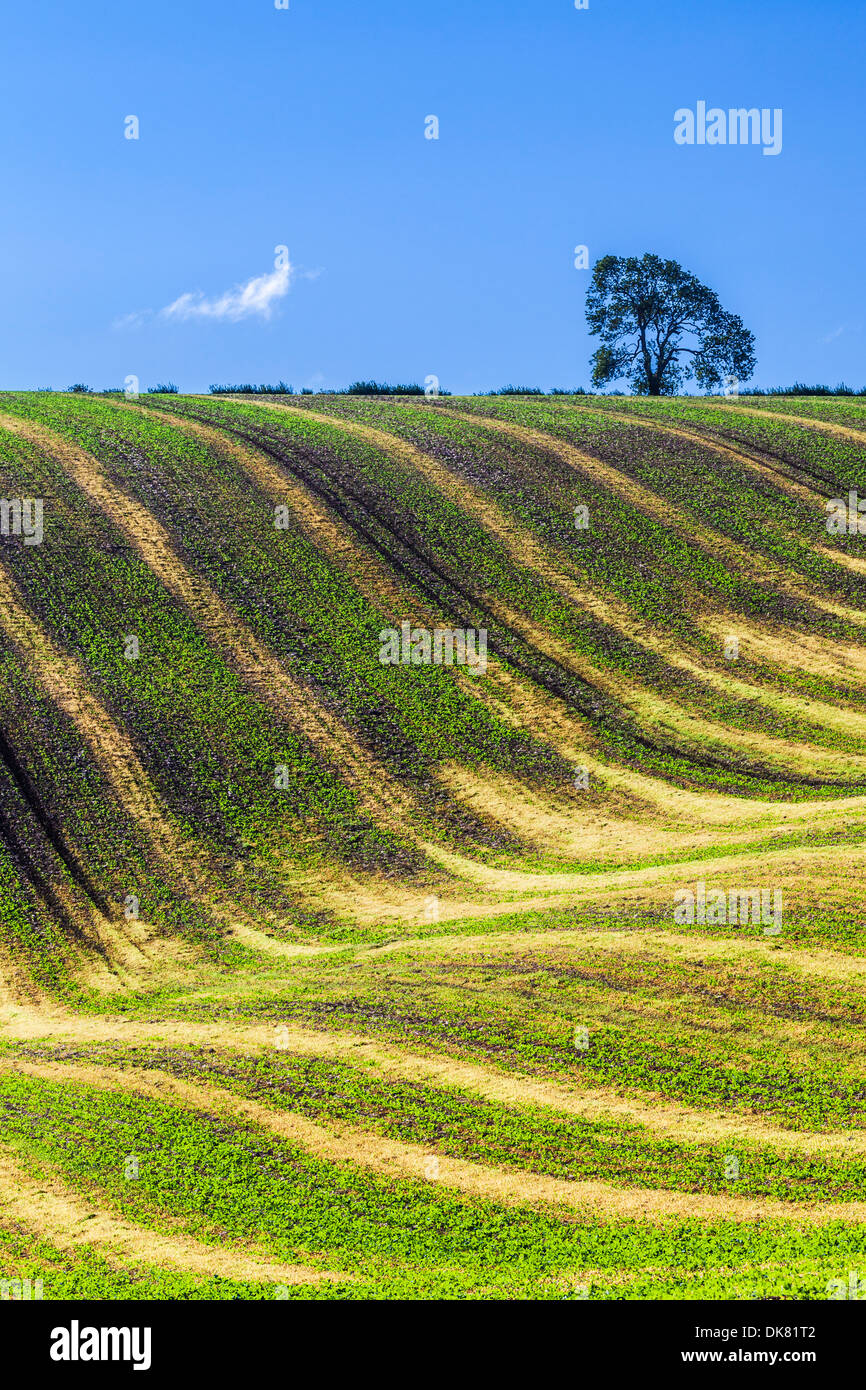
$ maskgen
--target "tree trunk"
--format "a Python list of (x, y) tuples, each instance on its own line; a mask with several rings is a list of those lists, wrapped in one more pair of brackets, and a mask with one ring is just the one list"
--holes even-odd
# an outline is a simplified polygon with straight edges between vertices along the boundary
[(659, 396), (661, 393), (661, 388), (663, 373), (663, 369), (659, 362), (655, 362), (653, 370), (652, 359), (650, 358), (645, 366), (648, 394), (652, 396)]

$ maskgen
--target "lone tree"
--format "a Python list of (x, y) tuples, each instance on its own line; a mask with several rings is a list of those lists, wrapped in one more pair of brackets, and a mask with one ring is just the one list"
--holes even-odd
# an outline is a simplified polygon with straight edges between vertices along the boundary
[(607, 255), (596, 263), (586, 301), (586, 318), (591, 333), (601, 337), (601, 345), (592, 356), (592, 384), (599, 387), (620, 378), (628, 379), (638, 395), (673, 394), (684, 380), (693, 378), (704, 390), (719, 385), (725, 377), (748, 381), (755, 368), (754, 337), (739, 317), (723, 310), (715, 293), (675, 262), (647, 253), (642, 258)]

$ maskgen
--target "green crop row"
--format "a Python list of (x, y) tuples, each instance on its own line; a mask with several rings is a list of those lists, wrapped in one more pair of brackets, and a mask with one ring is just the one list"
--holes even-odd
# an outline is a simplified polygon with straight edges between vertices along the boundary
[[(679, 1221), (658, 1225), (637, 1221), (601, 1223), (463, 1197), (436, 1183), (378, 1177), (356, 1167), (325, 1162), (252, 1126), (232, 1124), (145, 1097), (32, 1078), (2, 1077), (0, 1087), (7, 1139), (38, 1174), (48, 1164), (85, 1193), (98, 1190), (100, 1203), (158, 1231), (168, 1219), (206, 1244), (249, 1249), (250, 1242), (273, 1257), (351, 1272), (373, 1281), (375, 1297), (563, 1297), (562, 1276), (631, 1268), (677, 1267), (692, 1274), (719, 1272), (723, 1279), (744, 1265), (812, 1261), (813, 1296), (822, 1297), (816, 1281), (832, 1267), (850, 1268), (864, 1250), (864, 1231), (834, 1222), (817, 1228), (776, 1221), (756, 1223)], [(137, 1157), (137, 1179), (125, 1177), (131, 1155)], [(345, 1295), (369, 1297), (371, 1290), (347, 1287)], [(611, 1296), (602, 1286), (595, 1296)]]
[[(711, 974), (695, 994), (672, 975), (642, 989), (637, 979), (614, 984), (616, 965), (597, 958), (592, 967), (552, 973), (530, 953), (510, 971), (473, 957), (449, 967), (428, 951), (415, 962), (395, 957), (348, 972), (325, 961), (295, 970), (291, 984), (267, 988), (241, 999), (215, 996), (180, 1008), (191, 1018), (227, 1017), (241, 1022), (298, 1025), (379, 1038), (414, 1051), (446, 1055), (589, 1086), (601, 1084), (683, 1100), (693, 1105), (772, 1115), (778, 1122), (805, 1129), (837, 1128), (865, 1123), (866, 1096), (860, 1025), (807, 1011), (808, 1035), (792, 1006), (792, 995), (776, 994), (769, 976), (752, 1002), (742, 988), (725, 998), (731, 983), (723, 978), (715, 994)], [(578, 1050), (574, 1040), (575, 1028), (587, 1029), (586, 1046)], [(778, 998), (778, 1011), (767, 1015), (767, 1001)]]
[(75, 1047), (30, 1045), (13, 1048), (13, 1056), (157, 1070), (194, 1082), (204, 1082), (276, 1110), (286, 1110), (320, 1122), (336, 1122), (423, 1147), (429, 1152), (576, 1181), (601, 1180), (620, 1185), (802, 1201), (860, 1199), (866, 1179), (866, 1160), (837, 1155), (823, 1158), (780, 1151), (742, 1139), (712, 1144), (684, 1143), (656, 1136), (639, 1124), (577, 1118), (536, 1106), (497, 1103), (468, 1092), (370, 1076), (368, 1071), (341, 1062), (293, 1055), (282, 1049), (260, 1058), (198, 1049), (105, 1046)]

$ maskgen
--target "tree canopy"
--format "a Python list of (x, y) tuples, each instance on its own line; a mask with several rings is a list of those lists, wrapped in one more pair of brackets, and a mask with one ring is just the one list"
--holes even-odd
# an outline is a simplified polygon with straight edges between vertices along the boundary
[(618, 379), (627, 379), (637, 394), (658, 395), (675, 393), (685, 380), (693, 379), (705, 390), (721, 385), (725, 378), (748, 382), (755, 368), (754, 337), (737, 315), (724, 311), (715, 293), (677, 263), (647, 252), (642, 258), (607, 255), (596, 263), (586, 301), (586, 317), (591, 334), (601, 337), (601, 345), (592, 356), (592, 385), (602, 386)]

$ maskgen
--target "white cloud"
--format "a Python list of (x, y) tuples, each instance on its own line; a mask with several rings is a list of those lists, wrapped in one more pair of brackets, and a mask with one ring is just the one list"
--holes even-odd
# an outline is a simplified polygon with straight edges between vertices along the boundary
[(322, 272), (318, 269), (302, 270), (287, 262), (270, 272), (253, 278), (228, 290), (216, 297), (208, 297), (202, 291), (186, 292), (156, 313), (150, 308), (120, 316), (113, 321), (112, 327), (116, 330), (136, 329), (156, 318), (173, 321), (208, 320), (234, 322), (253, 317), (269, 320), (280, 300), (286, 296), (296, 279), (316, 280)]
[(210, 319), (234, 322), (254, 316), (269, 319), (277, 302), (287, 294), (294, 278), (294, 267), (288, 263), (226, 291), (217, 298), (209, 298), (200, 291), (184, 293), (159, 312), (161, 317), (176, 320)]

